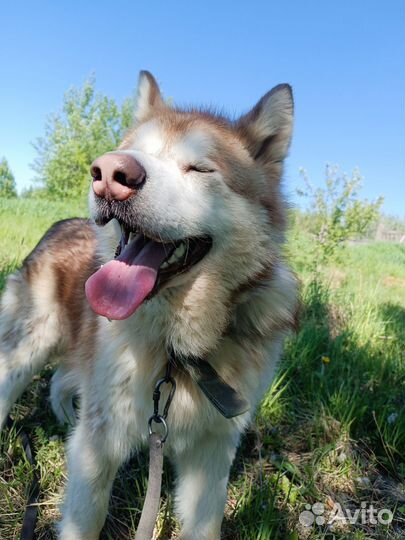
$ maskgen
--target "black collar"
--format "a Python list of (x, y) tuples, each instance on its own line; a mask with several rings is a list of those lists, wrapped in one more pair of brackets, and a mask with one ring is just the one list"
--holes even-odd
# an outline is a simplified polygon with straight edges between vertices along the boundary
[(250, 406), (247, 400), (231, 386), (225, 382), (208, 361), (192, 356), (186, 356), (176, 355), (172, 349), (169, 352), (169, 361), (177, 368), (181, 369), (191, 376), (194, 381), (213, 405), (225, 418), (229, 419), (240, 415), (248, 411)]

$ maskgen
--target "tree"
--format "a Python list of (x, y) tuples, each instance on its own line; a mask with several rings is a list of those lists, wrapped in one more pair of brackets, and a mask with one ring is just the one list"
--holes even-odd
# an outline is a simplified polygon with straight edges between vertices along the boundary
[(6, 198), (10, 198), (17, 197), (17, 193), (15, 179), (13, 174), (5, 157), (3, 157), (0, 162), (0, 197)]
[(38, 153), (38, 157), (32, 166), (39, 176), (35, 179), (44, 187), (48, 196), (58, 198), (83, 196), (88, 190), (90, 178), (89, 169), (91, 163), (99, 155), (116, 148), (131, 120), (130, 109), (131, 100), (127, 99), (120, 109), (114, 100), (95, 92), (95, 86), (94, 77), (85, 82), (81, 89), (72, 88), (64, 96), (62, 111), (48, 118), (45, 129), (45, 135), (33, 144)]
[(301, 168), (300, 172), (304, 179), (306, 189), (298, 191), (299, 195), (308, 198), (310, 210), (307, 223), (309, 224), (310, 232), (314, 235), (316, 242), (315, 265), (322, 263), (334, 256), (339, 248), (349, 239), (366, 233), (379, 217), (379, 211), (383, 201), (381, 196), (374, 202), (359, 199), (359, 192), (363, 180), (359, 170), (355, 169), (350, 177), (341, 173), (338, 166), (327, 165), (325, 173), (325, 187), (315, 188), (310, 182), (305, 170)]

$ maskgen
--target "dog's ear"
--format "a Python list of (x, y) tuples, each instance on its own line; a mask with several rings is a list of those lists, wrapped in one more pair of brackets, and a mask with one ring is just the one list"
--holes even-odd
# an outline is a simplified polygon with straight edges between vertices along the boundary
[(281, 162), (285, 157), (287, 153), (291, 139), (293, 120), (293, 96), (291, 87), (287, 84), (280, 84), (263, 96), (253, 109), (239, 119), (237, 123), (237, 129), (244, 139), (253, 158), (265, 164), (275, 162)]
[(135, 120), (139, 122), (145, 119), (153, 113), (157, 108), (164, 107), (164, 103), (158, 84), (152, 74), (147, 71), (140, 71), (138, 82), (137, 93), (134, 114)]

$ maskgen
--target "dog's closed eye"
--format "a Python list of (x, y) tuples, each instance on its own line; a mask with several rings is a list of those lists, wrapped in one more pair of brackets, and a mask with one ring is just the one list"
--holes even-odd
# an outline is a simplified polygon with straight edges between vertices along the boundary
[(205, 173), (211, 173), (215, 172), (215, 169), (210, 168), (201, 164), (190, 164), (185, 167), (185, 171), (186, 173), (190, 172)]

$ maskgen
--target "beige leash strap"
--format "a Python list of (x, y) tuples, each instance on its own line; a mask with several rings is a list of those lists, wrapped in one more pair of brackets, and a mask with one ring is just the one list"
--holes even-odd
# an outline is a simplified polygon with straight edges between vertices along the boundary
[(135, 540), (151, 540), (153, 535), (154, 528), (156, 523), (159, 510), (163, 468), (163, 444), (161, 436), (157, 433), (152, 433), (149, 437), (149, 475), (147, 491), (141, 516), (135, 538)]
[[(166, 422), (169, 410), (176, 388), (176, 383), (174, 379), (171, 375), (171, 363), (168, 361), (165, 376), (156, 382), (153, 394), (153, 413), (148, 422), (149, 436), (149, 474), (147, 491), (137, 531), (135, 536), (135, 540), (151, 540), (158, 515), (160, 502), (163, 468), (163, 448), (169, 432), (167, 422)], [(163, 409), (162, 413), (159, 412), (159, 407), (161, 395), (161, 387), (164, 385), (170, 385), (170, 391)], [(163, 436), (154, 431), (154, 424), (161, 424), (160, 432), (163, 427)]]

